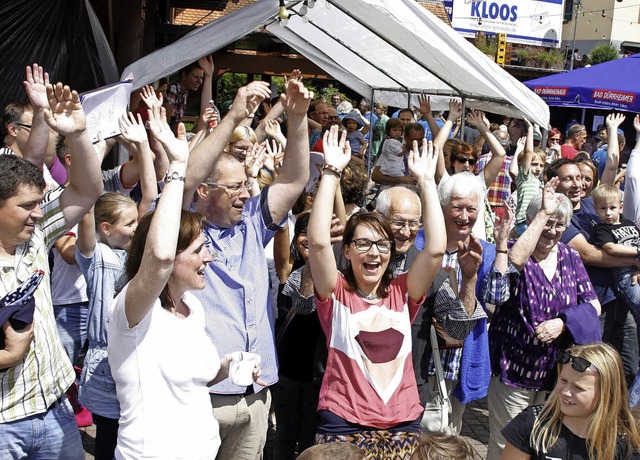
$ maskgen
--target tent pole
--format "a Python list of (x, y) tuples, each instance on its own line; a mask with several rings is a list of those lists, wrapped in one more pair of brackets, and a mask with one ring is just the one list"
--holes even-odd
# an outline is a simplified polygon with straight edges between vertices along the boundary
[(461, 118), (460, 135), (460, 139), (465, 142), (464, 135), (465, 129), (465, 125), (466, 105), (466, 98), (462, 97), (462, 114)]
[(375, 103), (374, 98), (375, 92), (374, 88), (371, 89), (370, 108), (370, 113), (371, 113), (369, 121), (370, 121), (370, 141), (367, 146), (367, 150), (365, 154), (365, 158), (367, 158), (368, 179), (371, 180), (372, 166), (372, 144), (375, 140), (375, 133), (373, 123), (373, 118), (375, 107)]
[(586, 109), (587, 108), (582, 108), (581, 119), (581, 125), (585, 126), (584, 125), (585, 123)]

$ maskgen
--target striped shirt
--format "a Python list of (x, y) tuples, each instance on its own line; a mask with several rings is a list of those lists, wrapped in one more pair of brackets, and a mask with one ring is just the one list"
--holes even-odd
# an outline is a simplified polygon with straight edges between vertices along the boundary
[(0, 410), (0, 423), (18, 420), (44, 412), (69, 388), (75, 377), (75, 373), (60, 341), (52, 306), (48, 253), (56, 239), (64, 235), (67, 229), (59, 199), (62, 191), (61, 187), (46, 194), (41, 204), (43, 216), (38, 222), (31, 240), (17, 248), (14, 258), (0, 261), (0, 296), (4, 296), (16, 288), (37, 270), (44, 270), (45, 276), (35, 292), (36, 307), (34, 312), (33, 329), (34, 336), (29, 349), (20, 363), (7, 369), (0, 371), (0, 382), (2, 394)]
[(521, 168), (517, 177), (516, 176), (517, 196), (517, 203), (515, 220), (515, 224), (519, 224), (526, 221), (526, 210), (532, 198), (542, 190), (542, 182), (532, 174), (530, 169), (528, 174), (525, 176)]
[[(193, 292), (204, 306), (207, 332), (221, 356), (237, 351), (247, 351), (261, 354), (262, 380), (270, 386), (278, 381), (278, 374), (274, 332), (275, 320), (269, 293), (269, 276), (264, 247), (273, 237), (276, 231), (286, 222), (287, 215), (280, 224), (272, 221), (267, 199), (269, 187), (262, 189), (261, 194), (246, 201), (240, 222), (230, 228), (219, 228), (209, 223), (205, 229), (206, 246), (213, 255), (213, 260), (205, 270), (206, 286), (204, 290)], [(210, 392), (218, 394), (244, 394), (247, 388), (234, 385), (228, 378), (210, 388)], [(254, 391), (260, 391), (262, 387), (254, 383)]]

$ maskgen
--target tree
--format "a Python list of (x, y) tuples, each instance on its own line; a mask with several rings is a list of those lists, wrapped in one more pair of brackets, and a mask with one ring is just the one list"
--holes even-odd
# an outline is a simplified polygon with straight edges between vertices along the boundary
[(613, 60), (618, 59), (619, 55), (619, 51), (614, 45), (607, 43), (601, 43), (593, 48), (590, 54), (590, 63), (594, 65)]

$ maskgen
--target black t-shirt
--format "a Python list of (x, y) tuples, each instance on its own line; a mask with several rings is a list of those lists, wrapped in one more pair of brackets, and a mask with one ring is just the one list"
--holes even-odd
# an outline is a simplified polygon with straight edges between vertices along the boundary
[[(517, 416), (502, 430), (502, 434), (508, 442), (522, 452), (530, 455), (532, 460), (563, 460), (567, 459), (576, 460), (589, 460), (588, 450), (585, 439), (581, 438), (570, 431), (566, 426), (562, 425), (558, 439), (555, 444), (551, 447), (547, 453), (543, 453), (533, 448), (530, 443), (530, 437), (534, 423), (536, 418), (542, 410), (542, 406), (531, 406), (526, 409)], [(621, 460), (626, 459), (627, 447), (625, 442), (619, 439), (615, 456), (613, 460)], [(628, 458), (635, 459), (640, 459), (639, 454), (635, 454)]]
[(600, 223), (594, 227), (590, 242), (596, 246), (601, 247), (608, 243), (620, 244), (626, 246), (637, 248), (640, 234), (634, 223), (627, 219), (622, 218), (620, 224), (608, 224)]

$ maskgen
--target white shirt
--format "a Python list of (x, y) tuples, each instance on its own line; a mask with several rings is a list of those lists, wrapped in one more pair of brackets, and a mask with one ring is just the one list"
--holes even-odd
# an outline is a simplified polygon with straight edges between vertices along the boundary
[(163, 308), (158, 299), (143, 320), (133, 328), (129, 328), (125, 314), (124, 301), (128, 284), (116, 298), (108, 335), (108, 352), (112, 375), (116, 383), (118, 399), (121, 409), (117, 447), (115, 453), (115, 459), (214, 459), (220, 444), (218, 423), (213, 416), (207, 384), (218, 374), (220, 361), (216, 348), (206, 334), (203, 308), (199, 300), (190, 292), (185, 293), (182, 299), (191, 312), (187, 318), (179, 318)]

